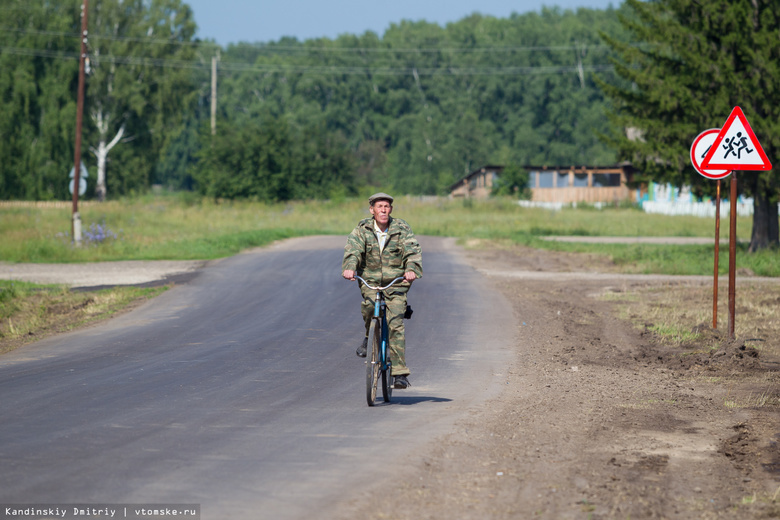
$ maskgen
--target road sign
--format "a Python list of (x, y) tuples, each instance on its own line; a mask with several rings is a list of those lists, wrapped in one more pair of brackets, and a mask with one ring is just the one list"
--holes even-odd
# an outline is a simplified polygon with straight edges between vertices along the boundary
[(701, 167), (700, 163), (710, 149), (720, 130), (716, 128), (707, 130), (698, 135), (693, 142), (690, 151), (690, 155), (691, 161), (696, 171), (705, 177), (712, 179), (722, 179), (730, 174), (732, 170), (726, 169), (710, 169), (706, 170)]
[[(80, 177), (79, 182), (79, 196), (83, 196), (86, 192), (87, 186), (87, 182), (84, 177)], [(75, 179), (70, 179), (69, 184), (69, 193), (73, 194), (73, 190), (74, 184)]]
[[(87, 186), (86, 178), (88, 177), (88, 172), (83, 162), (80, 163), (79, 192), (79, 196), (83, 196), (86, 192)], [(69, 193), (73, 194), (75, 171), (75, 166), (71, 168), (69, 175), (70, 180), (69, 183)]]
[(742, 170), (770, 170), (772, 166), (740, 107), (736, 106), (733, 110), (713, 142), (711, 148), (701, 162), (700, 167), (706, 170), (719, 169)]
[[(88, 177), (88, 172), (83, 162), (80, 162), (80, 177), (84, 178)], [(75, 175), (75, 167), (76, 166), (72, 167), (69, 173), (69, 178), (73, 179)]]

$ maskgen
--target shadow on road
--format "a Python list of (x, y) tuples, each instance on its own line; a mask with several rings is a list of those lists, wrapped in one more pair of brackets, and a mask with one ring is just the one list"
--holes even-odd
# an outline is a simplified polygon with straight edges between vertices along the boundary
[(446, 398), (427, 396), (415, 396), (405, 397), (393, 395), (390, 404), (411, 405), (417, 404), (425, 402), (444, 403), (451, 402), (453, 399)]

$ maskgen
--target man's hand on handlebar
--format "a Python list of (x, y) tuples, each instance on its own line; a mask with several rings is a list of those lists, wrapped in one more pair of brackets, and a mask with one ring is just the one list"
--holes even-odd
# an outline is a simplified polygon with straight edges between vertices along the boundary
[[(343, 278), (352, 281), (356, 280), (355, 276), (356, 272), (353, 270), (344, 270), (342, 274)], [(410, 283), (416, 280), (417, 276), (413, 271), (409, 271), (405, 273), (403, 277), (405, 281)]]

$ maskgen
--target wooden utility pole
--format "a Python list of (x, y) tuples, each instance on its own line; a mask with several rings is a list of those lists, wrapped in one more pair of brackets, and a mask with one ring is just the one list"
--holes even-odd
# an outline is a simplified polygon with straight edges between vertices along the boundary
[(80, 183), (81, 159), (82, 124), (83, 118), (85, 87), (85, 62), (87, 55), (88, 17), (88, 0), (83, 0), (82, 11), (81, 49), (79, 61), (79, 68), (77, 102), (76, 125), (74, 160), (74, 175), (72, 201), (72, 212), (71, 233), (75, 244), (79, 245), (81, 241), (81, 223), (78, 211), (78, 202)]

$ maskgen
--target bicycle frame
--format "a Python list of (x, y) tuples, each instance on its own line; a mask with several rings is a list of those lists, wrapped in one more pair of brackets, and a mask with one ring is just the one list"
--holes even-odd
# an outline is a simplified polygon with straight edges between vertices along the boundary
[(386, 305), (384, 293), (383, 291), (391, 287), (398, 282), (404, 280), (403, 276), (395, 279), (387, 285), (383, 287), (374, 287), (367, 283), (366, 280), (359, 276), (354, 277), (361, 282), (367, 287), (372, 290), (377, 290), (374, 302), (374, 312), (373, 319), (380, 319), (381, 331), (381, 347), (380, 352), (381, 369), (385, 370), (389, 368), (389, 357), (387, 354), (389, 333), (386, 315)]
[[(383, 386), (383, 394), (385, 401), (389, 401), (392, 388), (392, 382), (391, 377), (392, 365), (388, 351), (389, 333), (388, 323), (386, 315), (387, 305), (385, 299), (384, 291), (405, 278), (398, 277), (385, 287), (374, 287), (367, 283), (363, 278), (356, 276), (355, 278), (361, 282), (368, 288), (377, 292), (374, 301), (374, 309), (372, 320), (376, 320), (375, 325), (379, 328), (380, 336), (378, 358), (376, 362), (372, 361), (368, 361), (374, 367), (378, 364), (382, 374)], [(367, 390), (369, 406), (373, 406), (376, 384), (376, 368), (369, 370), (371, 381)]]
[(387, 353), (389, 333), (386, 315), (386, 303), (384, 297), (384, 293), (380, 290), (378, 290), (375, 300), (374, 313), (373, 319), (377, 319), (380, 320), (381, 341), (380, 342), (380, 370), (386, 370), (390, 369), (389, 357)]

